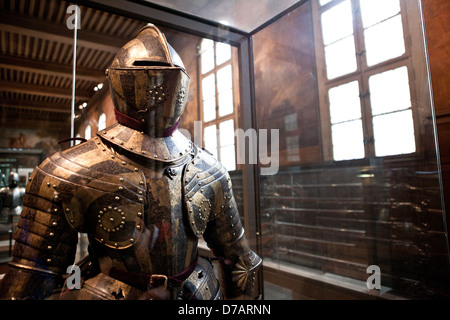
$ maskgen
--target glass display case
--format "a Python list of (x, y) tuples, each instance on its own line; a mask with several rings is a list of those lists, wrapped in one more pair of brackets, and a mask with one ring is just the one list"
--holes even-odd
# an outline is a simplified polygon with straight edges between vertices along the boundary
[[(65, 2), (38, 0), (29, 9), (24, 3), (11, 0), (3, 4), (0, 22), (2, 59), (4, 89), (0, 98), (0, 108), (5, 115), (18, 105), (27, 117), (41, 103), (47, 104), (42, 120), (45, 126), (50, 118), (65, 119), (58, 132), (42, 138), (49, 143), (36, 146), (47, 156), (70, 144), (55, 142), (75, 135), (81, 139), (88, 139), (116, 121), (105, 72), (118, 49), (148, 22), (157, 25), (180, 56), (191, 78), (186, 109), (180, 125), (181, 132), (219, 159), (229, 171), (242, 222), (251, 246), (264, 260), (257, 278), (257, 289), (264, 299), (422, 299), (448, 297), (449, 271), (448, 231), (446, 220), (437, 133), (421, 1), (397, 0), (325, 0), (207, 1), (202, 6), (196, 1), (113, 1), (100, 0)], [(76, 4), (81, 24), (77, 37), (67, 23), (72, 16), (67, 7)], [(39, 86), (43, 91), (19, 92), (6, 82), (23, 81)], [(79, 259), (86, 253), (86, 238), (80, 234)], [(15, 122), (13, 127), (2, 121), (2, 133), (29, 122)], [(74, 43), (76, 48), (77, 65), (75, 73), (71, 71)], [(75, 78), (75, 98), (70, 92)], [(42, 127), (34, 126), (33, 138)], [(27, 95), (45, 96), (52, 98), (31, 98)], [(202, 252), (207, 255), (209, 250), (203, 243)], [(69, 124), (71, 111), (73, 115), (72, 129)], [(0, 162), (7, 161), (3, 151)], [(16, 39), (19, 45), (10, 46)]]

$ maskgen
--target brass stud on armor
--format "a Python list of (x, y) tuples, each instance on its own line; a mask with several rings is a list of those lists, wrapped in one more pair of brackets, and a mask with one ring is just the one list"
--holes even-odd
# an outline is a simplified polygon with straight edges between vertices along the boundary
[(120, 200), (120, 197), (117, 196), (116, 195), (115, 200)]
[(134, 150), (134, 147), (132, 146), (131, 145), (130, 150)]
[(146, 153), (146, 151), (141, 151), (141, 153), (145, 155)]
[(110, 157), (113, 159), (115, 159), (115, 156), (113, 155)]
[(134, 243), (135, 240), (132, 238), (131, 237), (129, 241), (131, 242), (129, 243)]
[(119, 180), (120, 182), (124, 182), (124, 178), (120, 178)]
[(119, 191), (122, 191), (124, 189), (123, 186), (120, 186), (119, 189)]
[(45, 261), (48, 263), (49, 263), (53, 260), (49, 258)]
[(52, 250), (52, 246), (49, 245), (47, 248), (48, 250)]
[(140, 170), (138, 168), (134, 168), (134, 171), (137, 172)]
[(50, 231), (49, 236), (54, 236), (54, 234), (55, 233), (51, 232)]
[(124, 160), (122, 163), (122, 165), (126, 165), (127, 164)]
[(58, 225), (56, 221), (52, 223), (52, 226), (57, 226)]
[(51, 185), (48, 181), (47, 186), (48, 187), (52, 186)]

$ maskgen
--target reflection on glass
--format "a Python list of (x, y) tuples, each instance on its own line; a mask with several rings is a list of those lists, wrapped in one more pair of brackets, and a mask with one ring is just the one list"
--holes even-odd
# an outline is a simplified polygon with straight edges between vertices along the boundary
[(219, 115), (220, 116), (224, 116), (232, 113), (233, 111), (233, 95), (231, 87), (229, 90), (219, 93), (218, 97)]
[(353, 72), (357, 70), (355, 47), (354, 40), (354, 36), (350, 36), (344, 39), (325, 47), (325, 56), (327, 75), (328, 79), (333, 79), (346, 74)]
[(223, 43), (216, 43), (216, 64), (219, 65), (231, 59), (231, 48), (229, 44)]
[(374, 135), (375, 143), (375, 150), (376, 156), (383, 156), (412, 153), (416, 151), (414, 135), (414, 126), (413, 121), (412, 112), (410, 109), (404, 111), (396, 112), (385, 115), (377, 116), (373, 118)]
[(216, 157), (217, 157), (217, 140), (216, 129), (216, 125), (212, 125), (204, 128), (204, 137), (205, 149), (206, 149), (210, 152)]
[(358, 119), (361, 118), (361, 105), (359, 95), (359, 86), (358, 81), (354, 81), (349, 83), (332, 88), (329, 91), (330, 115), (331, 123), (334, 124), (345, 121)]
[(378, 63), (400, 56), (405, 53), (405, 49), (401, 16), (399, 14), (393, 18), (389, 19), (365, 30), (364, 33), (367, 62), (368, 66), (372, 66)]
[(347, 0), (324, 12), (321, 17), (323, 39), (324, 45), (328, 45), (336, 41), (344, 38), (348, 36), (353, 34), (353, 19), (352, 15), (351, 4), (349, 0)]
[(369, 80), (370, 98), (373, 115), (377, 115), (398, 110), (409, 108), (411, 107), (410, 89), (409, 86), (408, 71), (406, 66), (380, 73), (370, 77)]
[(352, 159), (358, 159), (364, 157), (364, 146), (363, 141), (362, 120), (355, 120), (353, 121), (345, 122), (337, 124), (332, 125), (331, 129), (332, 131), (333, 157), (336, 161)]
[(400, 11), (400, 5), (399, 0), (360, 0), (361, 15), (364, 29), (367, 28), (386, 19), (398, 14)]

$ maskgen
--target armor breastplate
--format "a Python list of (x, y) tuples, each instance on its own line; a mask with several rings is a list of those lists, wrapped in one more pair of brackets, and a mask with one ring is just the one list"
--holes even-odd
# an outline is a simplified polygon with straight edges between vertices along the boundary
[[(76, 167), (73, 162), (79, 162), (80, 170), (84, 166), (89, 166), (89, 177), (78, 177), (74, 173), (70, 178), (71, 183), (78, 181), (79, 187), (75, 186), (70, 200), (61, 199), (64, 212), (70, 225), (80, 231), (88, 233), (94, 255), (98, 258), (110, 257), (112, 266), (121, 271), (150, 274), (155, 273), (170, 275), (179, 273), (187, 268), (196, 256), (197, 239), (188, 226), (184, 212), (184, 207), (181, 190), (183, 168), (191, 157), (191, 143), (183, 137), (176, 135), (174, 139), (178, 140), (178, 145), (183, 145), (183, 151), (172, 146), (173, 142), (170, 138), (148, 141), (136, 139), (133, 135), (142, 136), (139, 132), (120, 125), (115, 125), (106, 131), (102, 131), (99, 136), (84, 144), (79, 149), (76, 157), (71, 164), (72, 168)], [(142, 154), (144, 147), (147, 152)], [(54, 190), (60, 187), (56, 184)]]

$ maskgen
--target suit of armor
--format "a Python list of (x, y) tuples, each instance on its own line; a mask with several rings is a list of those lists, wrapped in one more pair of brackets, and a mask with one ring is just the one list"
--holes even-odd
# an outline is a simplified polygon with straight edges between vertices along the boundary
[(13, 216), (17, 216), (21, 214), (22, 208), (25, 192), (25, 188), (19, 186), (19, 176), (17, 173), (12, 171), (9, 176), (9, 186), (0, 189), (0, 217), (5, 218), (11, 219)]
[[(241, 296), (252, 299), (255, 275), (262, 261), (250, 248), (242, 227), (229, 176), (225, 168), (208, 152), (198, 147), (176, 130), (184, 109), (190, 79), (179, 57), (156, 27), (149, 24), (119, 51), (107, 73), (118, 122), (102, 131), (86, 142), (46, 159), (33, 173), (27, 186), (23, 209), (9, 270), (1, 284), (0, 298), (42, 299), (51, 295), (61, 284), (61, 276), (74, 261), (78, 232), (87, 233), (89, 238), (89, 277), (84, 278), (83, 288), (72, 295), (73, 299), (130, 299), (142, 297), (142, 293), (161, 284), (166, 288), (170, 299), (217, 299)], [(213, 253), (219, 259), (220, 285), (216, 278), (209, 261), (197, 255), (198, 240), (202, 235)]]

